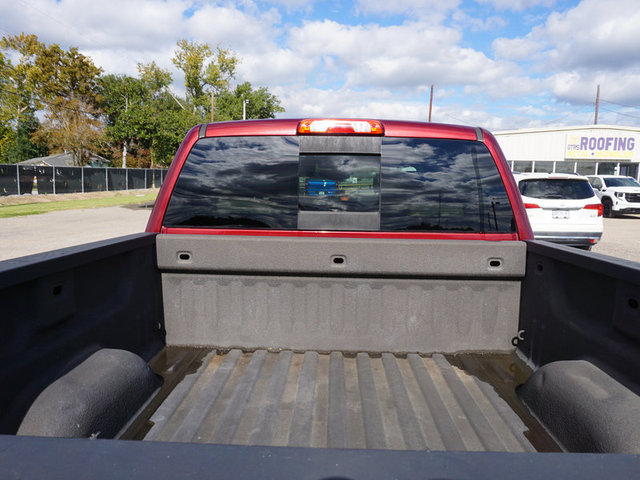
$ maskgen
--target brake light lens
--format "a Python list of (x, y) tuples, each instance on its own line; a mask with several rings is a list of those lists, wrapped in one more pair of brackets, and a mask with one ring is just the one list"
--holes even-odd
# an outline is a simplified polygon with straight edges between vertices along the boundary
[(298, 134), (337, 134), (376, 135), (383, 135), (384, 131), (381, 121), (371, 120), (328, 119), (305, 119), (300, 122), (298, 126)]
[(525, 203), (524, 206), (527, 210), (528, 209), (540, 208), (540, 206), (536, 204), (529, 203)]
[(585, 206), (584, 209), (591, 210), (597, 210), (597, 216), (602, 216), (603, 214), (603, 205), (601, 204), (591, 204)]

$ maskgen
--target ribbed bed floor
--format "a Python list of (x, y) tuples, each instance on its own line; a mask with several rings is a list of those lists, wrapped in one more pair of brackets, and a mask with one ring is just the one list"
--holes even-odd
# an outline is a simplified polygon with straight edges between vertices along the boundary
[[(513, 390), (513, 376), (496, 357), (472, 356), (457, 357), (453, 362), (463, 366), (464, 370), (453, 365), (442, 355), (423, 357), (413, 353), (406, 356), (330, 353), (308, 352), (304, 353), (232, 350), (226, 353), (194, 349), (166, 349), (153, 367), (165, 377), (165, 388), (147, 407), (148, 431), (136, 434), (146, 440), (280, 446), (425, 450), (519, 451), (555, 450), (552, 443), (523, 407), (510, 405), (497, 394), (493, 386), (466, 372), (470, 371), (501, 384), (496, 387), (506, 399)], [(525, 418), (526, 425), (515, 411)]]

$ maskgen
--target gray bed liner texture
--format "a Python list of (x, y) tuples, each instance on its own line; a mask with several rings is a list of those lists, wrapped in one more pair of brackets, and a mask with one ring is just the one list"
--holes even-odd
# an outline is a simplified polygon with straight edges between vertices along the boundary
[[(212, 349), (194, 359), (190, 370), (150, 417), (151, 428), (146, 433), (145, 440), (277, 446), (419, 450), (494, 451), (522, 452), (536, 450), (527, 437), (530, 430), (492, 386), (450, 363), (445, 356), (437, 354), (427, 357), (414, 354), (399, 357), (389, 353), (371, 355), (362, 352), (355, 354), (281, 351), (276, 353), (265, 350), (246, 352), (237, 349), (222, 353)], [(180, 370), (189, 350), (184, 350), (163, 366), (167, 372)]]

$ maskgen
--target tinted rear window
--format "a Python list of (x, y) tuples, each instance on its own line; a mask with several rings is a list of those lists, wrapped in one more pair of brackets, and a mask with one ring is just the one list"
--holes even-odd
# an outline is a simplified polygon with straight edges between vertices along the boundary
[(296, 137), (275, 137), (244, 137), (210, 138), (199, 140), (192, 149), (183, 167), (171, 197), (164, 221), (166, 226), (291, 229), (296, 229), (298, 173), (298, 143)]
[(446, 231), (493, 232), (510, 232), (514, 230), (513, 214), (505, 188), (494, 161), (486, 147), (476, 142), (434, 139), (388, 138), (383, 141), (381, 183), (382, 196), (381, 207), (381, 230)]
[(393, 138), (375, 139), (382, 142), (380, 155), (369, 152), (365, 154), (299, 154), (298, 137), (270, 137), (225, 137), (200, 139), (192, 149), (179, 176), (164, 219), (164, 226), (229, 228), (359, 230), (403, 231), (512, 232), (515, 227), (513, 213), (503, 184), (492, 157), (485, 146), (476, 142), (434, 139)]
[(594, 196), (593, 190), (587, 180), (559, 179), (531, 179), (527, 180), (521, 180), (518, 185), (519, 190), (522, 195), (529, 197), (543, 199), (587, 199)]

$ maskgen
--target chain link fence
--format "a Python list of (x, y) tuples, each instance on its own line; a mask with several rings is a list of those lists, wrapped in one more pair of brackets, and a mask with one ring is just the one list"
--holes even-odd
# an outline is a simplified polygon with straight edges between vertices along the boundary
[(160, 187), (166, 174), (167, 169), (129, 168), (63, 167), (6, 164), (0, 164), (0, 196), (31, 194), (56, 194), (127, 190), (153, 188)]

